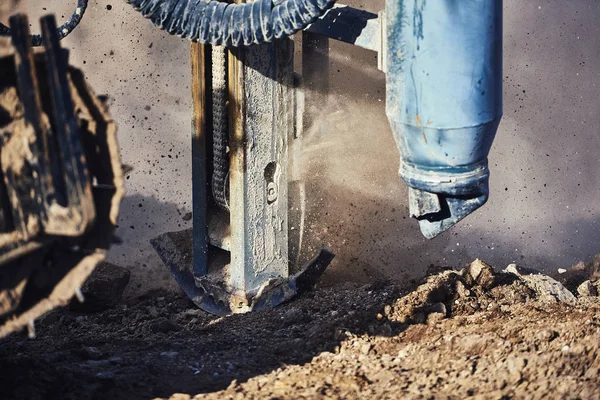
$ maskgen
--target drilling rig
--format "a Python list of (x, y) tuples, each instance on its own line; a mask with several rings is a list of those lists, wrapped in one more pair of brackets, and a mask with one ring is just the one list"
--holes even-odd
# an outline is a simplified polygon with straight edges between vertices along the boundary
[[(323, 93), (305, 90), (307, 83), (326, 91), (329, 39), (338, 40), (376, 52), (378, 68), (386, 74), (386, 111), (400, 155), (399, 175), (409, 187), (410, 216), (416, 219), (424, 236), (432, 239), (484, 205), (489, 195), (488, 155), (502, 116), (502, 2), (481, 0), (456, 1), (387, 0), (385, 9), (376, 14), (324, 0), (261, 0), (249, 3), (189, 2), (176, 0), (128, 0), (143, 15), (168, 33), (192, 40), (192, 79), (194, 110), (192, 150), (193, 164), (193, 230), (164, 234), (151, 242), (187, 295), (201, 308), (221, 316), (274, 306), (313, 286), (333, 258), (333, 252), (324, 248), (303, 266), (296, 263), (303, 252), (303, 185), (295, 152), (302, 145), (304, 109), (318, 106)], [(302, 36), (302, 76), (294, 74), (294, 41), (291, 35)]]
[[(409, 188), (409, 210), (424, 236), (433, 239), (485, 204), (489, 195), (488, 155), (502, 116), (502, 1), (476, 0), (455, 1), (387, 0), (384, 9), (375, 14), (326, 0), (261, 0), (230, 3), (211, 0), (127, 0), (142, 16), (167, 33), (191, 40), (193, 112), (191, 121), (193, 229), (162, 234), (150, 242), (183, 290), (198, 307), (217, 315), (242, 313), (276, 306), (313, 287), (335, 256), (327, 247), (307, 256), (304, 233), (306, 192), (297, 155), (307, 126), (306, 110), (320, 106), (326, 92), (329, 40), (339, 40), (377, 53), (377, 66), (386, 76), (386, 111), (399, 153), (399, 175)], [(83, 97), (97, 105), (90, 114), (101, 121), (90, 122), (73, 112), (79, 108), (67, 98), (76, 91), (79, 73), (59, 57), (55, 67), (51, 55), (59, 51), (58, 41), (75, 27), (83, 15), (87, 1), (80, 0), (73, 17), (60, 29), (43, 19), (43, 36), (33, 37), (13, 19), (10, 29), (0, 27), (0, 33), (10, 34), (17, 50), (11, 61), (18, 76), (19, 97), (24, 105), (27, 123), (41, 138), (45, 131), (34, 109), (41, 103), (26, 93), (47, 89), (29, 88), (22, 64), (31, 45), (44, 44), (46, 57), (39, 65), (49, 76), (37, 80), (50, 82), (50, 101), (48, 108), (51, 129), (45, 135), (59, 143), (78, 127), (83, 165), (86, 193), (105, 190), (112, 194), (104, 199), (94, 195), (89, 210), (96, 209), (96, 220), (111, 203), (108, 227), (115, 227), (122, 187), (122, 172), (110, 117), (90, 93)], [(91, 136), (105, 152), (100, 155), (88, 150), (86, 129), (103, 125), (109, 134)], [(19, 185), (5, 169), (6, 142), (2, 146), (3, 193)], [(60, 156), (74, 162), (75, 154), (49, 151), (47, 173), (52, 173), (52, 157)], [(294, 57), (301, 53), (302, 73), (294, 72)], [(60, 200), (47, 196), (40, 201), (49, 209)], [(15, 215), (21, 211), (9, 201), (4, 215)], [(19, 249), (32, 242), (29, 237), (11, 246)], [(63, 203), (62, 207), (72, 211), (80, 204)], [(57, 237), (51, 228), (45, 228), (46, 236)], [(81, 230), (70, 235), (81, 239)], [(58, 168), (57, 176), (66, 173)]]

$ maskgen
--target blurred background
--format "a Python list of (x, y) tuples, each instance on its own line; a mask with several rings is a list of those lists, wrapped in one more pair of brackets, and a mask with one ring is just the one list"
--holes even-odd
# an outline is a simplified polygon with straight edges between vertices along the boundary
[[(397, 176), (398, 152), (385, 116), (385, 82), (374, 53), (331, 41), (330, 56), (330, 97), (306, 133), (303, 155), (309, 200), (306, 237), (310, 246), (327, 245), (338, 254), (324, 281), (329, 283), (342, 280), (365, 281), (386, 277), (405, 279), (422, 273), (430, 264), (458, 266), (480, 257), (500, 269), (513, 262), (550, 272), (600, 253), (600, 91), (596, 79), (600, 78), (600, 4), (595, 0), (553, 0), (535, 1), (505, 0), (504, 85), (504, 117), (491, 153), (491, 198), (487, 205), (449, 231), (430, 241), (422, 238), (416, 222), (408, 218), (407, 189)], [(191, 227), (191, 170), (190, 147), (191, 121), (189, 43), (155, 28), (122, 0), (91, 2), (81, 25), (62, 44), (71, 50), (71, 63), (85, 71), (89, 83), (98, 94), (109, 94), (112, 117), (118, 122), (123, 162), (135, 168), (127, 178), (127, 196), (122, 205), (118, 234), (125, 243), (112, 249), (108, 260), (131, 269), (130, 295), (161, 287), (177, 288), (148, 242), (160, 233)], [(0, 13), (5, 24), (11, 12), (28, 12), (33, 31), (38, 31), (38, 17), (51, 12), (64, 21), (72, 12), (76, 0), (0, 1)], [(351, 6), (375, 12), (383, 8), (383, 1), (348, 1)]]

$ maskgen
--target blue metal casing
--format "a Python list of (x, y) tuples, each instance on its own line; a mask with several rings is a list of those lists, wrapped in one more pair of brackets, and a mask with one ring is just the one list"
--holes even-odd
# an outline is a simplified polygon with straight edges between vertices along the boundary
[(401, 154), (400, 175), (410, 187), (411, 214), (420, 221), (422, 232), (428, 237), (434, 237), (487, 202), (489, 173), (487, 158), (502, 115), (502, 0), (388, 0), (386, 6), (387, 30), (385, 39), (387, 43), (387, 114)]

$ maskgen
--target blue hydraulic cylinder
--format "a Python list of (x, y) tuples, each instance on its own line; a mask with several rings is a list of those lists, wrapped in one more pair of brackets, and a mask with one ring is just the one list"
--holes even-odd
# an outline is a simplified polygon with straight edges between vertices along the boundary
[(386, 0), (387, 88), (387, 113), (401, 156), (399, 174), (409, 187), (410, 215), (419, 220), (421, 230), (426, 237), (431, 238), (446, 230), (483, 205), (489, 197), (489, 172), (487, 158), (502, 116), (502, 0)]

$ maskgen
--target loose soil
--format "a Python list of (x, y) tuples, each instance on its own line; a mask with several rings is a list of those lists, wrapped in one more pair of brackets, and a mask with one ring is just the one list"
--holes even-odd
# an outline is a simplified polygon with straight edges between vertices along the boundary
[(377, 282), (364, 286), (349, 284), (317, 289), (277, 309), (219, 319), (198, 310), (184, 295), (155, 291), (138, 298), (126, 300), (106, 311), (75, 312), (72, 308), (56, 310), (37, 322), (35, 340), (18, 333), (0, 342), (0, 391), (2, 399), (62, 399), (241, 398), (469, 398), (600, 398), (600, 298), (581, 296), (570, 305), (553, 299), (552, 294), (544, 294), (516, 274), (494, 272), (484, 264), (460, 272), (437, 270), (420, 282)]

